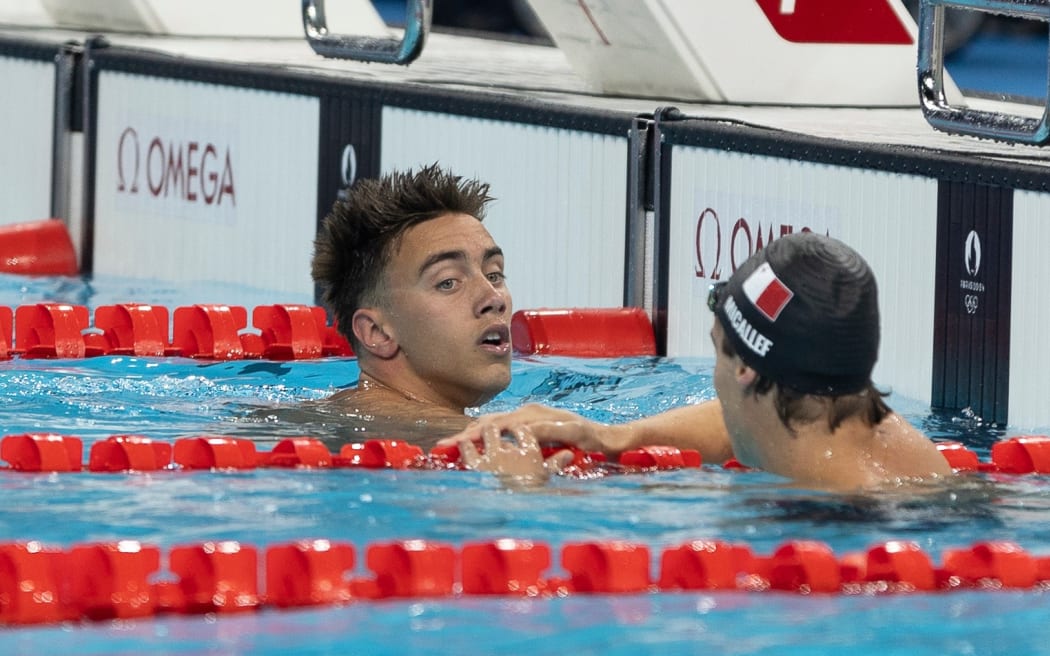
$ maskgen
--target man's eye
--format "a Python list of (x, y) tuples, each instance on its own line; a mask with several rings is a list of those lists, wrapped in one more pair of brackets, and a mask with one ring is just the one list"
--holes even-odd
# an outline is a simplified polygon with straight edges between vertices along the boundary
[(486, 275), (489, 281), (495, 284), (501, 283), (506, 280), (506, 276), (503, 272), (499, 271), (500, 272), (493, 272)]
[(438, 283), (437, 288), (441, 290), (451, 290), (455, 288), (456, 281), (453, 279), (447, 279)]

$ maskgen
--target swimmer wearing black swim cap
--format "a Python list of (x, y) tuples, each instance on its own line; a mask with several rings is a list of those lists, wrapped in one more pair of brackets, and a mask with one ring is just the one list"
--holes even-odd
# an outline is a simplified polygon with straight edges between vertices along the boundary
[(841, 241), (811, 233), (799, 233), (779, 238), (747, 260), (727, 281), (712, 285), (707, 303), (716, 318), (710, 331), (716, 354), (714, 381), (717, 399), (618, 425), (599, 424), (566, 411), (531, 404), (514, 412), (483, 417), (473, 426), (446, 442), (478, 441), (486, 431), (529, 432), (539, 444), (560, 443), (615, 456), (624, 451), (654, 444), (699, 450), (705, 462), (720, 463), (733, 456), (743, 465), (766, 470), (810, 488), (849, 491), (924, 483), (952, 476), (951, 468), (930, 440), (889, 408), (871, 379), (879, 348), (879, 317), (877, 288), (873, 271), (859, 254)]
[(802, 233), (777, 240), (745, 262), (727, 283), (712, 285), (709, 305), (721, 323), (734, 350), (753, 370), (781, 385), (803, 393), (830, 396), (856, 393), (868, 387), (878, 353), (880, 332), (876, 281), (871, 269), (860, 255), (838, 240), (810, 233)]

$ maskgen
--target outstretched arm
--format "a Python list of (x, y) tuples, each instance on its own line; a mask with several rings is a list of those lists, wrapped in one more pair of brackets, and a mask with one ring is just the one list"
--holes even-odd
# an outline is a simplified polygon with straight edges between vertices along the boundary
[(626, 449), (655, 445), (668, 446), (699, 451), (705, 463), (721, 464), (734, 456), (722, 413), (721, 403), (717, 399), (698, 404), (680, 407), (625, 424), (620, 428), (628, 433)]
[(649, 417), (618, 425), (603, 424), (588, 420), (572, 412), (531, 404), (511, 412), (486, 415), (457, 435), (442, 441), (438, 444), (456, 444), (481, 441), (486, 431), (497, 430), (500, 434), (513, 433), (526, 427), (540, 444), (562, 444), (615, 456), (624, 451), (648, 445), (658, 445), (698, 450), (705, 462), (721, 463), (732, 457), (732, 450), (719, 402), (715, 400), (679, 408)]

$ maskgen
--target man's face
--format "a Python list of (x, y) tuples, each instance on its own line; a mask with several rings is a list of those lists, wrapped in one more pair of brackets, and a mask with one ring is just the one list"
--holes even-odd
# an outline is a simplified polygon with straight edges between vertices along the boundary
[(406, 231), (394, 249), (384, 275), (387, 297), (384, 312), (409, 374), (421, 384), (429, 400), (459, 407), (472, 407), (484, 403), (507, 387), (510, 381), (511, 347), (509, 330), (512, 311), (511, 295), (505, 283), (503, 254), (481, 222), (467, 214), (449, 214), (419, 224)]

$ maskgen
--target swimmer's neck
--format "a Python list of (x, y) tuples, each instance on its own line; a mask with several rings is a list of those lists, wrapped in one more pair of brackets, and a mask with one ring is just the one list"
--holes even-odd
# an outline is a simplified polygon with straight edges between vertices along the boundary
[(466, 408), (440, 396), (427, 386), (423, 385), (423, 389), (419, 389), (419, 385), (414, 386), (405, 384), (400, 384), (384, 379), (372, 372), (362, 370), (358, 378), (357, 394), (362, 395), (385, 397), (400, 403), (409, 402), (425, 406), (434, 410), (445, 410), (458, 415), (463, 415)]

